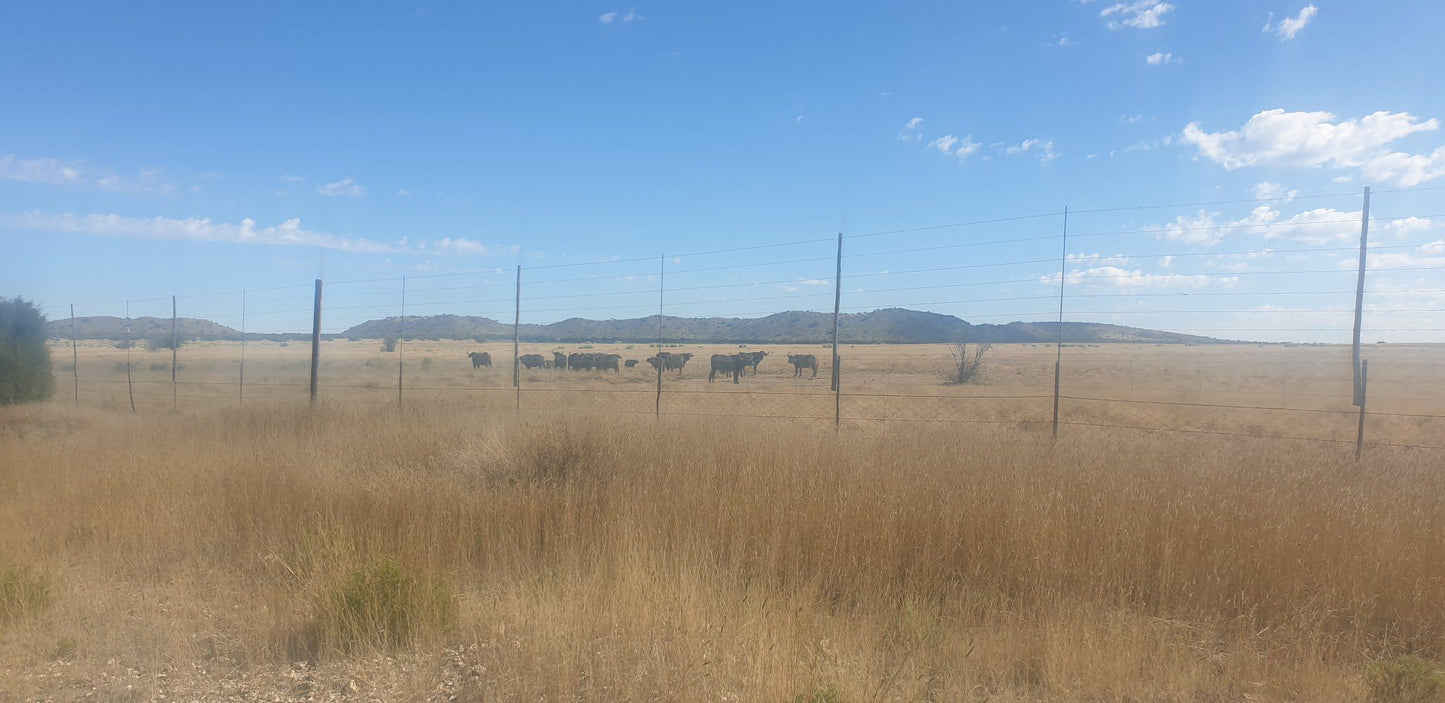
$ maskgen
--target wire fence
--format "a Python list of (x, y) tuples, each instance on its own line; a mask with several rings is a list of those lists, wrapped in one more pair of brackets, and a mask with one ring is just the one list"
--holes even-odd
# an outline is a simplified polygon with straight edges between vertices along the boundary
[[(59, 383), (72, 385), (75, 404), (140, 411), (282, 402), (467, 403), (484, 413), (746, 418), (852, 428), (925, 424), (1005, 426), (1036, 433), (1130, 431), (1427, 450), (1445, 449), (1445, 379), (1437, 347), (1399, 341), (1445, 339), (1445, 243), (1432, 233), (1444, 216), (1379, 197), (1371, 214), (1368, 192), (1054, 212), (633, 257), (348, 280), (51, 307)], [(959, 383), (959, 366), (986, 346), (978, 374)], [(1361, 334), (1395, 339), (1360, 350), (1354, 339), (1358, 309)], [(1208, 207), (1254, 206), (1232, 221)], [(1284, 216), (1290, 202), (1307, 202), (1310, 209)], [(1138, 225), (1139, 212), (1161, 222)]]

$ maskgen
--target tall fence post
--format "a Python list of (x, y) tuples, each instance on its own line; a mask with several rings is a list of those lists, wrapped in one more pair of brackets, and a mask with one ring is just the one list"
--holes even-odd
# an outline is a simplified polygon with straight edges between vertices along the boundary
[(515, 402), (516, 412), (520, 413), (520, 368), (519, 352), (521, 275), (522, 267), (518, 264), (516, 271), (515, 305), (514, 316), (514, 359), (513, 368), (514, 374)]
[(1357, 431), (1356, 453), (1355, 457), (1358, 462), (1361, 458), (1363, 453), (1365, 426), (1368, 373), (1368, 361), (1364, 360), (1361, 364), (1358, 388), (1358, 401), (1359, 413)]
[(70, 305), (70, 327), (72, 347), (72, 367), (74, 383), (74, 401), (76, 406), (79, 407), (78, 354), (76, 340), (76, 330), (74, 310), (74, 306), (72, 302)]
[(841, 299), (841, 279), (843, 235), (841, 231), (837, 234), (835, 281), (835, 304), (833, 314), (832, 345), (832, 387), (835, 397), (835, 432), (839, 431), (841, 424), (841, 379), (839, 346), (839, 323)]
[(247, 291), (242, 290), (242, 305), (240, 331), (241, 335), (239, 372), (238, 383), (238, 405), (244, 405), (244, 394), (246, 334)]
[(404, 370), (403, 357), (405, 338), (405, 321), (406, 279), (404, 275), (401, 280), (401, 305), (399, 325), (399, 332), (397, 341), (398, 365), (398, 380), (397, 384), (398, 400), (398, 409), (403, 406), (403, 376)]
[(1061, 372), (1061, 360), (1063, 336), (1063, 319), (1066, 273), (1068, 217), (1068, 209), (1066, 205), (1063, 212), (1063, 224), (1060, 263), (1059, 301), (1056, 331), (1056, 357), (1053, 396), (1052, 429), (1052, 437), (1055, 442), (1058, 436), (1060, 408)]
[(309, 401), (314, 407), (318, 394), (318, 382), (320, 347), (321, 329), (322, 299), (323, 283), (319, 278), (315, 280), (313, 314), (313, 325), (311, 343), (310, 375), (309, 390)]
[(1365, 402), (1364, 397), (1365, 393), (1361, 357), (1362, 320), (1364, 289), (1366, 270), (1368, 229), (1370, 198), (1370, 189), (1367, 185), (1364, 189), (1357, 282), (1352, 349), (1352, 358), (1354, 389), (1354, 405), (1363, 407)]
[(125, 303), (126, 322), (125, 327), (126, 369), (126, 373), (127, 387), (129, 402), (132, 412), (135, 413), (136, 409), (133, 392), (132, 367), (132, 348), (134, 344), (131, 319), (128, 299)]
[(177, 309), (176, 296), (172, 295), (173, 313), (171, 323), (171, 337), (170, 344), (172, 352), (171, 377), (171, 382), (173, 398), (173, 410), (177, 409), (178, 405), (177, 384), (178, 376), (177, 372), (178, 366), (178, 346), (179, 346), (177, 334)]
[(665, 365), (662, 360), (664, 340), (663, 333), (665, 257), (665, 252), (659, 256), (659, 300), (657, 334), (658, 344), (654, 357), (657, 375), (656, 382), (655, 418), (660, 420), (660, 408), (663, 384), (663, 369)]

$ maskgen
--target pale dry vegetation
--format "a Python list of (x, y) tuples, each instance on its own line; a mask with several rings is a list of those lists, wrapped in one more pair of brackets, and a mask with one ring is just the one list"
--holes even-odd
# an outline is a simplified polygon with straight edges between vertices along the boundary
[(264, 406), (142, 415), (58, 406), (10, 409), (0, 414), (0, 568), (45, 585), (45, 596), (0, 622), (0, 698), (268, 698), (723, 700), (1426, 700), (1445, 653), (1445, 479), (1440, 452), (1379, 447), (1356, 465), (1347, 446), (1072, 429), (1052, 448), (1044, 435), (1011, 425), (922, 428), (899, 424), (840, 435), (779, 421), (593, 415), (546, 422), (439, 400), (397, 410), (381, 405)]

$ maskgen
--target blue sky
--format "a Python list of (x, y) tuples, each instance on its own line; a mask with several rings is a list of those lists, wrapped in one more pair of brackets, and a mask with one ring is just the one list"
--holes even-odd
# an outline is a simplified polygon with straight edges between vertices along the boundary
[(9, 3), (0, 8), (0, 88), (7, 97), (0, 124), (0, 294), (37, 299), (50, 316), (120, 314), (169, 314), (171, 293), (180, 296), (181, 313), (239, 326), (243, 288), (253, 331), (306, 329), (310, 280), (327, 279), (327, 331), (400, 312), (400, 277), (408, 276), (408, 314), (473, 314), (510, 319), (514, 266), (524, 265), (524, 321), (642, 316), (656, 312), (658, 256), (666, 252), (664, 307), (672, 315), (748, 315), (832, 307), (833, 235), (845, 232), (844, 309), (900, 306), (936, 310), (984, 323), (1055, 316), (1062, 208), (1071, 207), (1066, 319), (1112, 322), (1237, 338), (1348, 341), (1362, 186), (1375, 188), (1367, 339), (1445, 341), (1445, 96), (1439, 89), (1445, 5), (1435, 2), (1044, 0), (976, 8), (977, 3), (360, 3)]

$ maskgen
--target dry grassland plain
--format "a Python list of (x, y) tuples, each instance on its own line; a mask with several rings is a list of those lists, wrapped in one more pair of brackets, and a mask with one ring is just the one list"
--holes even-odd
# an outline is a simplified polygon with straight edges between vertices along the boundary
[[(521, 394), (511, 387), (511, 344), (406, 343), (405, 405), (396, 407), (397, 356), (369, 340), (324, 343), (319, 405), (306, 406), (308, 344), (247, 343), (245, 403), (238, 394), (239, 344), (184, 345), (173, 411), (168, 352), (132, 351), (137, 413), (129, 412), (123, 351), (97, 341), (79, 346), (80, 405), (74, 403), (69, 345), (54, 345), (58, 395), (46, 405), (0, 409), (0, 699), (201, 700), (991, 700), (1309, 701), (1428, 700), (1445, 658), (1445, 454), (1444, 435), (1445, 377), (1438, 346), (1372, 346), (1366, 456), (1355, 462), (1349, 348), (1336, 346), (1066, 346), (1060, 439), (1051, 443), (1053, 347), (997, 345), (978, 384), (945, 386), (949, 354), (943, 346), (843, 346), (842, 428), (835, 434), (826, 347), (751, 346), (771, 353), (743, 383), (707, 383), (707, 354), (739, 347), (673, 347), (698, 354), (680, 378), (666, 376), (657, 419), (656, 376), (649, 367), (605, 374), (539, 369), (521, 372)], [(783, 353), (815, 353), (823, 363), (818, 378), (794, 379)], [(472, 370), (467, 351), (490, 351), (495, 368)], [(588, 348), (644, 359), (645, 346)], [(523, 344), (523, 354), (579, 348)]]

